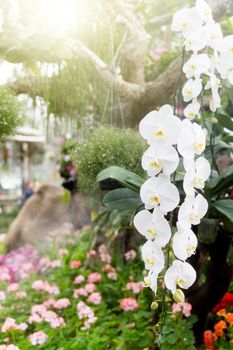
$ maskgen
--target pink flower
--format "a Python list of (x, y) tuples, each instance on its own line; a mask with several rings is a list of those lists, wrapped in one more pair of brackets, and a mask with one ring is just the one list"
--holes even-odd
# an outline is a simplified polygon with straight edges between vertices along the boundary
[(32, 289), (39, 291), (43, 291), (49, 293), (49, 294), (58, 295), (60, 293), (59, 288), (55, 285), (51, 285), (46, 281), (38, 280), (32, 283)]
[(110, 265), (111, 264), (107, 264), (103, 266), (102, 269), (103, 272), (115, 272), (115, 268)]
[(96, 251), (92, 249), (93, 250), (88, 251), (86, 255), (86, 258), (89, 259), (94, 256), (96, 255)]
[(0, 350), (20, 350), (18, 347), (12, 344), (8, 345), (0, 345)]
[(17, 324), (15, 320), (16, 319), (10, 318), (12, 317), (7, 317), (4, 322), (2, 326), (1, 331), (3, 333), (7, 332), (11, 330), (18, 330), (25, 331), (28, 327), (29, 326), (25, 323), (21, 323)]
[(95, 292), (91, 294), (90, 294), (87, 300), (87, 301), (96, 305), (99, 305), (101, 303), (102, 297), (100, 293), (99, 292)]
[(7, 317), (4, 322), (1, 329), (1, 332), (4, 333), (10, 330), (13, 330), (17, 328), (16, 321), (16, 320), (10, 317)]
[(96, 288), (95, 284), (91, 283), (89, 283), (84, 286), (86, 287), (84, 287), (87, 292), (90, 293), (94, 292), (96, 289)]
[(45, 308), (49, 308), (54, 306), (56, 302), (54, 299), (49, 299), (45, 301), (44, 300), (43, 306), (44, 304)]
[(99, 246), (98, 249), (100, 261), (110, 264), (111, 262), (111, 256), (108, 254), (106, 246), (103, 244)]
[(85, 298), (88, 294), (88, 293), (85, 288), (78, 288), (80, 289), (75, 289), (73, 293), (73, 297), (76, 298), (78, 298), (80, 296), (84, 296)]
[(25, 323), (23, 322), (17, 325), (17, 330), (25, 331), (28, 327), (29, 326)]
[(17, 283), (13, 283), (9, 284), (9, 286), (7, 287), (7, 291), (10, 292), (14, 292), (18, 290), (19, 290), (19, 284)]
[(109, 272), (107, 275), (108, 278), (113, 280), (117, 280), (117, 276), (116, 272)]
[(61, 256), (63, 256), (68, 255), (69, 251), (68, 250), (63, 248), (64, 249), (59, 249), (58, 251), (58, 255)]
[(93, 310), (82, 301), (80, 301), (77, 305), (77, 313), (80, 320), (84, 320), (83, 327), (81, 327), (81, 330), (85, 330), (90, 328), (91, 324), (95, 323), (97, 319), (94, 314)]
[(32, 289), (39, 291), (43, 291), (45, 287), (44, 281), (40, 280), (35, 280), (37, 281), (33, 282), (32, 287)]
[(63, 299), (59, 299), (55, 302), (54, 307), (54, 308), (58, 309), (62, 309), (66, 308), (71, 305), (70, 300), (67, 298), (61, 298)]
[(74, 260), (70, 262), (70, 268), (72, 269), (76, 269), (80, 268), (82, 264), (81, 261), (75, 260)]
[(50, 323), (54, 320), (57, 319), (58, 315), (57, 316), (56, 312), (49, 310), (46, 311), (46, 312), (42, 314), (42, 317), (45, 322)]
[(122, 310), (127, 312), (128, 311), (132, 311), (139, 308), (140, 305), (137, 302), (134, 298), (130, 297), (126, 298), (123, 298), (120, 302), (120, 307)]
[(30, 324), (35, 323), (41, 323), (43, 321), (42, 317), (35, 313), (36, 314), (31, 315), (28, 320), (29, 325)]
[(141, 293), (140, 292), (144, 287), (144, 282), (128, 282), (126, 285), (126, 290), (130, 290), (135, 294)]
[(62, 326), (65, 326), (66, 324), (63, 318), (62, 317), (58, 317), (54, 319), (53, 319), (50, 324), (51, 328), (54, 329), (58, 328)]
[(19, 299), (23, 299), (26, 298), (27, 294), (25, 291), (18, 291), (17, 290), (16, 295)]
[(33, 333), (29, 335), (29, 341), (30, 341), (32, 345), (41, 345), (45, 343), (48, 338), (48, 337), (43, 331), (39, 331), (34, 333)]
[(0, 301), (4, 301), (6, 299), (6, 295), (4, 291), (0, 291)]
[(74, 283), (75, 284), (81, 284), (85, 279), (83, 275), (79, 275), (75, 278)]
[(136, 255), (136, 251), (132, 249), (128, 251), (124, 254), (126, 260), (129, 261), (131, 261), (135, 259)]
[(192, 305), (190, 303), (184, 302), (180, 302), (178, 303), (173, 303), (172, 307), (172, 311), (173, 313), (182, 312), (182, 313), (185, 317), (189, 317), (191, 314)]
[(47, 310), (46, 306), (42, 304), (40, 304), (32, 306), (31, 311), (32, 316), (34, 314), (36, 314), (43, 315)]
[(155, 60), (157, 61), (160, 60), (162, 54), (168, 51), (168, 49), (164, 47), (159, 47), (150, 52), (150, 56)]
[(93, 273), (91, 273), (88, 277), (88, 282), (91, 283), (95, 283), (99, 282), (102, 278), (102, 277), (99, 273), (95, 272)]
[(56, 268), (61, 267), (61, 261), (59, 260), (55, 260), (50, 262), (50, 267), (52, 268)]

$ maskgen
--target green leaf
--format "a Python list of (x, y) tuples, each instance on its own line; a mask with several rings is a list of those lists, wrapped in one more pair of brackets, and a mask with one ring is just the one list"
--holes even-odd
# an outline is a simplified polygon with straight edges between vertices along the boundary
[(229, 142), (233, 142), (233, 135), (227, 135), (223, 137), (223, 141), (228, 143)]
[(108, 179), (114, 179), (118, 181), (124, 186), (132, 190), (139, 192), (141, 186), (144, 182), (145, 180), (141, 177), (136, 174), (121, 167), (116, 166), (112, 166), (103, 170), (97, 175), (96, 180), (99, 182)]
[(229, 130), (233, 131), (233, 122), (231, 118), (228, 115), (224, 114), (220, 114), (216, 116), (218, 117), (217, 118), (221, 126), (223, 126), (223, 127), (228, 129)]
[(209, 196), (211, 197), (215, 197), (215, 196), (220, 194), (224, 191), (228, 190), (231, 185), (232, 185), (233, 171), (233, 165), (232, 165), (224, 171), (218, 176), (211, 180), (208, 184), (209, 190), (207, 188), (207, 192), (209, 192)]
[(216, 202), (212, 204), (212, 208), (213, 207), (218, 211), (225, 216), (233, 223), (233, 200), (228, 199), (224, 199), (222, 200), (216, 201)]
[(109, 192), (104, 196), (103, 202), (106, 207), (110, 209), (116, 209), (122, 211), (122, 210), (131, 209), (135, 209), (135, 210), (142, 205), (142, 202), (138, 193), (135, 192), (126, 188), (120, 188), (122, 189), (117, 189)]

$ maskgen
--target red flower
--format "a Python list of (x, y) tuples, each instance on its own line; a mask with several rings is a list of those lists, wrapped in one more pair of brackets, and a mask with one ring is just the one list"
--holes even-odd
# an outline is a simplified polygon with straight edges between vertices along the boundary
[(207, 349), (210, 350), (215, 350), (214, 342), (217, 340), (217, 336), (210, 330), (206, 330), (204, 333), (204, 344), (205, 344)]
[(233, 307), (233, 294), (231, 293), (226, 293), (221, 300), (220, 303), (219, 303), (212, 309), (212, 313), (213, 312), (215, 313), (221, 309), (228, 307)]

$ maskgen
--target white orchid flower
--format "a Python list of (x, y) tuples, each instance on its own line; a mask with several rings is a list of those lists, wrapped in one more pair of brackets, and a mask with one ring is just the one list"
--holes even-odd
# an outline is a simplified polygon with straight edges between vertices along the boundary
[(198, 103), (197, 99), (193, 99), (193, 101), (185, 107), (184, 111), (184, 115), (187, 119), (191, 120), (195, 119), (195, 117), (199, 115), (200, 108), (201, 106), (199, 102)]
[(185, 102), (188, 102), (195, 98), (197, 98), (200, 94), (202, 90), (202, 80), (199, 78), (195, 78), (197, 79), (189, 79), (184, 85), (182, 91), (183, 98)]
[(214, 112), (221, 106), (221, 101), (219, 93), (220, 83), (221, 82), (213, 72), (210, 75), (210, 79), (207, 83), (205, 87), (205, 90), (211, 89), (211, 93), (212, 93), (211, 99), (209, 103), (210, 109), (213, 113)]
[(197, 238), (193, 231), (191, 229), (187, 229), (179, 228), (177, 232), (174, 234), (173, 239), (172, 245), (175, 256), (179, 259), (184, 261), (185, 260), (189, 257), (195, 253), (197, 245)]
[(146, 173), (150, 176), (154, 176), (158, 174), (159, 172), (163, 171), (164, 174), (168, 176), (173, 173), (176, 169), (178, 165), (179, 161), (179, 157), (177, 152), (173, 146), (167, 145), (163, 146), (163, 145), (158, 146), (157, 144), (152, 144), (145, 152), (142, 157), (142, 168), (148, 172)]
[(196, 272), (192, 266), (189, 263), (180, 261), (178, 260), (174, 260), (172, 264), (168, 269), (165, 274), (165, 284), (168, 289), (172, 291), (172, 293), (175, 293), (177, 284), (180, 288), (184, 289), (187, 289), (195, 282), (196, 278)]
[(233, 84), (233, 54), (228, 52), (227, 52), (220, 55), (219, 64), (218, 62), (217, 68), (220, 74), (222, 79), (228, 79), (231, 84)]
[(199, 157), (196, 161), (192, 160), (184, 160), (184, 165), (186, 172), (184, 177), (183, 186), (186, 195), (194, 195), (194, 188), (203, 190), (202, 189), (204, 188), (205, 182), (209, 177), (210, 176), (211, 168), (209, 163), (207, 159), (203, 157)]
[(150, 287), (155, 294), (156, 294), (157, 290), (157, 282), (158, 274), (153, 271), (149, 271), (148, 276), (147, 275), (144, 279), (144, 283), (146, 287)]
[(165, 175), (161, 174), (157, 177), (148, 178), (141, 187), (140, 191), (140, 195), (146, 209), (152, 209), (159, 206), (162, 212), (166, 213), (176, 208), (179, 203), (180, 198), (179, 196), (179, 192), (175, 185), (173, 185)]
[(193, 54), (188, 61), (184, 64), (183, 69), (183, 71), (188, 79), (194, 77), (200, 77), (200, 75), (204, 73), (208, 73), (211, 66), (211, 62), (210, 59), (207, 54)]
[(204, 26), (206, 33), (206, 39), (207, 45), (213, 49), (214, 50), (220, 50), (222, 41), (223, 40), (223, 36), (220, 24), (218, 23), (213, 23), (215, 22), (207, 24), (205, 27)]
[(185, 38), (187, 34), (187, 33), (202, 25), (202, 21), (196, 9), (194, 8), (183, 8), (175, 13), (173, 17), (171, 28), (174, 31), (180, 32), (180, 30), (183, 34)]
[(145, 263), (145, 268), (152, 271), (157, 274), (161, 272), (161, 271), (164, 267), (164, 255), (161, 248), (157, 245), (155, 241), (149, 240), (143, 245), (142, 250), (142, 257)]
[(199, 125), (195, 123), (192, 123), (188, 120), (186, 119), (182, 121), (182, 127), (179, 136), (177, 145), (178, 151), (184, 158), (194, 158), (194, 154), (200, 155), (204, 150), (205, 148), (206, 136), (204, 131)]
[(169, 241), (171, 237), (171, 230), (170, 226), (168, 222), (164, 217), (163, 213), (161, 212), (159, 208), (155, 208), (153, 214), (146, 210), (143, 210), (137, 213), (134, 218), (134, 225), (138, 232), (142, 234), (147, 239), (154, 240), (158, 246), (164, 247)]
[(139, 125), (139, 130), (141, 135), (148, 143), (150, 145), (154, 143), (159, 144), (165, 144), (172, 145), (177, 143), (177, 139), (181, 125), (181, 120), (177, 117), (173, 115), (173, 108), (169, 105), (164, 105), (157, 111), (153, 111), (147, 114), (141, 121)]
[(200, 17), (205, 23), (209, 23), (214, 21), (212, 15), (212, 11), (210, 7), (207, 3), (206, 1), (202, 0), (197, 0), (195, 6)]
[(203, 49), (206, 45), (206, 41), (207, 41), (206, 37), (206, 33), (204, 27), (197, 27), (195, 30), (187, 31), (186, 35), (185, 44), (184, 42), (186, 51), (190, 51), (197, 52)]
[(178, 220), (180, 225), (184, 228), (190, 228), (192, 224), (193, 225), (198, 225), (207, 212), (208, 208), (208, 203), (206, 199), (200, 194), (199, 193), (196, 197), (190, 196), (187, 197), (180, 207), (178, 214)]
[(229, 35), (225, 37), (224, 37), (221, 43), (220, 48), (220, 52), (222, 53), (226, 53), (233, 54), (233, 35)]

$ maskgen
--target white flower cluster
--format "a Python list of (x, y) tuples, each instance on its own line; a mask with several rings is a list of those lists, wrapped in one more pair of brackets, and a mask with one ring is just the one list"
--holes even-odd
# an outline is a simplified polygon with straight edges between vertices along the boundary
[(134, 219), (134, 224), (137, 229), (147, 240), (142, 249), (142, 256), (145, 263), (145, 268), (150, 271), (145, 280), (146, 284), (156, 293), (158, 274), (165, 268), (165, 257), (162, 249), (171, 241), (171, 228), (165, 216), (176, 208), (180, 201), (179, 191), (170, 179), (172, 174), (176, 171), (179, 163), (179, 154), (184, 158), (184, 167), (186, 171), (184, 179), (184, 190), (186, 194), (185, 202), (181, 205), (178, 216), (177, 231), (173, 236), (172, 243), (174, 254), (180, 260), (175, 260), (165, 273), (165, 283), (167, 288), (171, 290), (173, 294), (181, 292), (177, 290), (177, 285), (185, 289), (192, 285), (196, 277), (195, 270), (185, 260), (195, 252), (197, 244), (196, 236), (191, 229), (191, 225), (199, 224), (201, 219), (206, 213), (208, 205), (206, 200), (201, 194), (195, 195), (195, 189), (203, 189), (205, 180), (209, 177), (210, 171), (209, 163), (203, 156), (194, 160), (196, 155), (200, 155), (205, 147), (205, 133), (199, 125), (186, 119), (182, 121), (174, 115), (172, 107), (164, 104), (158, 111), (152, 111), (140, 122), (139, 130), (143, 138), (148, 142), (149, 147), (142, 156), (142, 167), (146, 170), (149, 177), (142, 186), (140, 192), (141, 199), (145, 205), (145, 209), (137, 213)]
[[(184, 110), (185, 119), (182, 121), (174, 115), (172, 107), (164, 104), (158, 111), (153, 111), (146, 115), (140, 123), (139, 128), (141, 135), (149, 145), (142, 158), (142, 167), (146, 170), (149, 177), (141, 187), (140, 196), (145, 205), (145, 209), (137, 213), (134, 219), (134, 224), (137, 229), (147, 240), (142, 249), (142, 255), (148, 275), (145, 279), (146, 284), (156, 293), (158, 275), (166, 267), (164, 278), (165, 285), (172, 293), (175, 299), (182, 300), (185, 296), (180, 288), (187, 289), (193, 284), (196, 278), (196, 273), (194, 269), (186, 260), (195, 252), (197, 245), (197, 239), (192, 229), (192, 225), (198, 225), (208, 210), (208, 203), (201, 193), (211, 171), (209, 163), (202, 155), (206, 142), (206, 132), (199, 124), (190, 121), (199, 115), (200, 105), (198, 99), (203, 89), (203, 73), (207, 82), (205, 89), (211, 89), (210, 109), (215, 112), (220, 105), (219, 89), (220, 85), (220, 78), (224, 79), (228, 78), (233, 84), (233, 35), (223, 38), (220, 25), (213, 20), (211, 9), (204, 0), (197, 0), (195, 7), (182, 9), (174, 15), (172, 26), (173, 31), (182, 31), (185, 41), (185, 49), (194, 51), (192, 55), (184, 65), (183, 70), (188, 80), (183, 87), (182, 94), (185, 102), (190, 102)], [(176, 225), (177, 231), (172, 236), (170, 224), (166, 219), (166, 215), (177, 207), (180, 201), (179, 192), (174, 183), (171, 182), (171, 176), (177, 169), (180, 157), (183, 161), (183, 165), (185, 172), (183, 183), (185, 198), (178, 212), (178, 219)], [(171, 245), (176, 258), (169, 267), (163, 249), (169, 244), (167, 256)], [(204, 48), (208, 48), (208, 53), (197, 53)]]
[[(204, 90), (211, 90), (211, 97), (209, 105), (211, 111), (215, 112), (220, 107), (221, 103), (219, 92), (221, 84), (221, 79), (228, 79), (231, 84), (233, 84), (233, 35), (223, 37), (220, 25), (214, 21), (210, 7), (204, 0), (197, 0), (195, 7), (182, 9), (175, 13), (172, 24), (172, 30), (178, 32), (182, 32), (185, 42), (185, 47), (186, 51), (192, 51), (193, 53), (188, 61), (184, 65), (183, 70), (188, 80), (184, 86), (182, 92), (184, 101), (189, 103), (184, 110), (184, 114), (188, 120), (192, 120), (199, 115), (200, 108), (200, 104), (197, 99), (200, 95), (202, 91), (202, 86), (205, 82)], [(206, 53), (198, 53), (201, 50)]]

